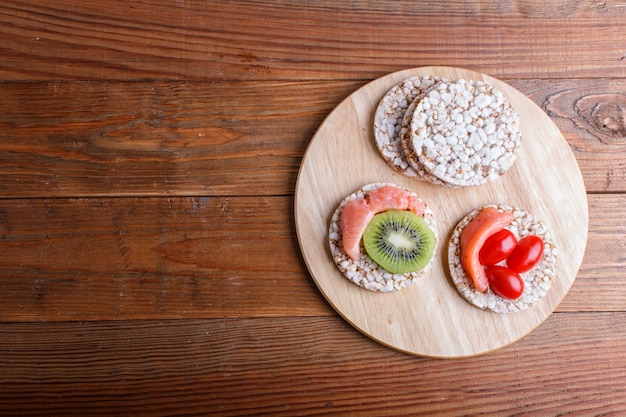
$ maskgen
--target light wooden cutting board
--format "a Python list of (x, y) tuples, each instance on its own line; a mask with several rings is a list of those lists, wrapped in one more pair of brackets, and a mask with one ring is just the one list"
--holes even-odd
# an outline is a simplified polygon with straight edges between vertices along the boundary
[[(548, 116), (531, 100), (509, 85), (483, 74), (452, 67), (422, 67), (390, 74), (365, 85), (343, 101), (330, 113), (313, 138), (303, 158), (295, 191), (295, 215), (298, 240), (307, 267), (318, 288), (337, 312), (358, 330), (382, 344), (398, 350), (416, 355), (445, 358), (477, 355), (503, 347), (525, 336), (549, 317), (574, 282), (585, 250), (588, 226), (588, 211), (585, 188), (576, 160), (561, 133)], [(375, 109), (386, 90), (412, 75), (435, 75), (452, 80), (461, 78), (487, 81), (502, 91), (519, 113), (523, 140), (514, 166), (500, 179), (478, 187), (447, 189), (399, 174), (386, 164), (375, 147), (372, 128)], [(507, 203), (531, 212), (549, 227), (558, 250), (557, 272), (547, 296), (529, 310), (510, 314), (497, 314), (476, 309), (457, 293), (449, 275), (446, 258), (448, 238), (457, 222), (472, 210), (494, 203)], [(433, 266), (428, 276), (417, 284), (399, 292), (377, 293), (362, 289), (345, 278), (334, 264), (329, 249), (328, 232), (331, 216), (342, 199), (367, 183), (392, 182), (413, 190), (434, 210), (440, 238)]]

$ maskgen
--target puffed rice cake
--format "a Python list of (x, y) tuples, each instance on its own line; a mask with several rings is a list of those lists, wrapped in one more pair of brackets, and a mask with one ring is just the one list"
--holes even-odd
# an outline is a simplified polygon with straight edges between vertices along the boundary
[(410, 177), (414, 177), (418, 174), (413, 170), (403, 153), (401, 138), (402, 122), (408, 107), (415, 99), (424, 95), (426, 91), (438, 82), (440, 78), (432, 76), (415, 76), (406, 79), (390, 88), (379, 102), (375, 111), (373, 127), (376, 146), (384, 160), (394, 169)]
[(406, 110), (401, 125), (401, 133), (400, 137), (404, 158), (409, 164), (409, 169), (416, 173), (418, 177), (439, 186), (446, 187), (456, 187), (440, 179), (429, 173), (419, 162), (418, 155), (413, 148), (411, 137), (411, 124), (416, 107), (425, 94), (425, 93), (417, 97), (409, 106)]
[(448, 250), (448, 263), (452, 281), (459, 293), (470, 303), (480, 309), (497, 313), (511, 313), (525, 310), (531, 307), (547, 294), (550, 288), (552, 280), (556, 273), (557, 250), (551, 238), (550, 232), (543, 223), (531, 214), (518, 208), (507, 205), (493, 205), (503, 212), (510, 212), (514, 214), (514, 220), (506, 229), (510, 230), (519, 240), (528, 235), (537, 235), (544, 241), (544, 253), (540, 262), (530, 271), (520, 274), (525, 284), (524, 292), (518, 299), (512, 300), (504, 298), (496, 294), (489, 289), (482, 293), (476, 291), (470, 278), (466, 273), (460, 261), (460, 247), (459, 243), (462, 230), (477, 216), (482, 209), (473, 211), (465, 216), (456, 226), (449, 241)]
[(460, 79), (453, 82), (440, 82), (430, 89), (417, 104), (411, 122), (411, 144), (420, 164), (427, 172), (448, 184), (459, 186), (476, 186), (495, 179), (506, 172), (512, 165), (521, 142), (519, 115), (500, 91), (489, 84), (481, 81)]
[(451, 81), (434, 76), (409, 77), (389, 89), (380, 101), (374, 114), (374, 137), (377, 148), (389, 166), (408, 177), (419, 178), (444, 187), (460, 187), (481, 185), (502, 175), (513, 165), (517, 151), (521, 143), (521, 133), (519, 123), (519, 115), (501, 92), (487, 82), (462, 79)]
[[(372, 183), (365, 186), (344, 198), (337, 207), (331, 219), (329, 230), (329, 242), (331, 255), (338, 268), (346, 278), (355, 284), (370, 291), (389, 292), (401, 290), (418, 281), (430, 270), (435, 253), (430, 261), (422, 270), (403, 274), (393, 274), (380, 267), (368, 256), (361, 241), (360, 257), (356, 262), (348, 257), (343, 249), (341, 239), (340, 217), (343, 209), (347, 204), (356, 199), (363, 198), (371, 191), (387, 185), (395, 186), (412, 195), (419, 198), (415, 193), (408, 189), (391, 183)], [(438, 238), (437, 225), (432, 210), (426, 205), (423, 218), (433, 232), (436, 243)]]

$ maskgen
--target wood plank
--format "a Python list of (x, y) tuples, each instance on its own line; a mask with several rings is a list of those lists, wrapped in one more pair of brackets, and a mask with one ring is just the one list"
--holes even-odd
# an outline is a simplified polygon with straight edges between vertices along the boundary
[[(525, 415), (621, 415), (626, 409), (626, 312), (624, 308), (626, 161), (624, 109), (626, 105), (626, 8), (623, 0), (584, 1), (482, 0), (420, 3), (412, 1), (322, 0), (309, 3), (294, 0), (138, 1), (133, 2), (5, 0), (0, 3), (0, 335), (0, 414), (25, 416), (196, 415)], [(462, 66), (505, 79), (541, 106), (563, 131), (581, 167), (588, 192), (590, 212), (589, 244), (577, 281), (556, 312), (532, 334), (502, 350), (476, 359), (438, 361), (412, 357), (383, 347), (357, 332), (328, 306), (305, 269), (294, 234), (293, 195), (300, 160), (318, 125), (343, 98), (369, 81), (390, 72), (422, 65)]]
[(559, 307), (559, 311), (624, 311), (624, 301), (626, 294), (623, 290), (626, 267), (626, 231), (624, 207), (626, 203), (626, 194), (614, 195), (590, 195), (588, 200), (589, 206), (589, 230), (587, 248), (577, 280)]
[(263, 195), (292, 193), (301, 157), (309, 140), (332, 106), (359, 84), (331, 82), (322, 89), (317, 83), (265, 83), (239, 82), (190, 84), (186, 83), (69, 83), (46, 82), (42, 83), (0, 83), (0, 197), (16, 197), (120, 195)]
[(510, 83), (527, 95), (548, 114), (564, 134), (581, 168), (587, 190), (591, 192), (626, 192), (626, 149), (624, 145), (626, 137), (626, 119), (623, 114), (626, 107), (626, 84), (623, 80), (601, 79), (572, 79), (568, 80), (515, 80)]
[(0, 280), (2, 284), (0, 321), (59, 320), (88, 320), (132, 318), (163, 318), (255, 315), (297, 315), (328, 310), (306, 274), (292, 230), (293, 206), (290, 198), (198, 198), (1, 200)]
[[(302, 156), (313, 135), (326, 116), (345, 97), (365, 83), (357, 81), (340, 82), (238, 82), (230, 83), (195, 82), (113, 83), (91, 82), (5, 82), (0, 84), (0, 198), (144, 195), (226, 196), (231, 195), (292, 195)], [(621, 113), (626, 95), (626, 81), (622, 80), (507, 80), (544, 109), (561, 129), (575, 154), (589, 192), (626, 192), (626, 150), (623, 145), (626, 129)]]
[(558, 0), (543, 2), (516, 0), (493, 2), (485, 0), (447, 2), (443, 5), (431, 4), (427, 7), (408, 0), (385, 5), (364, 1), (320, 1), (311, 6), (297, 1), (222, 1), (200, 2), (140, 1), (102, 5), (100, 1), (42, 3), (34, 0), (6, 0), (0, 7), (0, 38), (4, 39), (0, 52), (0, 79), (115, 79), (119, 80), (156, 79), (250, 79), (371, 79), (396, 70), (422, 65), (447, 65), (463, 67), (497, 76), (532, 77), (589, 77), (606, 76), (623, 77), (626, 73), (623, 44), (618, 40), (626, 38), (626, 9), (620, 0), (593, 2)]
[[(0, 200), (0, 317), (0, 321), (39, 321), (244, 317), (289, 316), (335, 316), (334, 312), (317, 290), (302, 261), (293, 227), (293, 203), (290, 197), (225, 197), (221, 198), (160, 198)], [(626, 216), (626, 195), (590, 195), (590, 231), (586, 254), (577, 279), (557, 311), (623, 311), (626, 288), (622, 283), (626, 266), (626, 244), (623, 220)]]
[(522, 411), (526, 417), (567, 414), (618, 415), (626, 406), (626, 317), (624, 313), (554, 314), (534, 332), (510, 346), (486, 356), (459, 360), (433, 360), (406, 355), (376, 344), (337, 318), (287, 318), (194, 320), (0, 324), (0, 407), (6, 415), (150, 415), (204, 415), (212, 413), (227, 416), (255, 413), (274, 416), (327, 414), (376, 416), (426, 414), (434, 416), (511, 415)]

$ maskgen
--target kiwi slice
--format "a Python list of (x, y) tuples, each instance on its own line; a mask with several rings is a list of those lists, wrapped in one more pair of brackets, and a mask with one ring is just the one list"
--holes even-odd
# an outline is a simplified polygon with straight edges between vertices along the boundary
[(423, 218), (410, 211), (394, 210), (382, 212), (374, 216), (365, 229), (363, 236), (363, 241), (365, 250), (372, 260), (387, 271), (396, 274), (418, 271), (424, 268), (433, 256), (436, 240), (434, 234)]

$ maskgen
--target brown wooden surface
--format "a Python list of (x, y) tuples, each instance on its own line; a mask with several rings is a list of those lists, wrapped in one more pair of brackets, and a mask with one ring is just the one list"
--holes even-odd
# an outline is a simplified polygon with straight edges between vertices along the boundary
[[(459, 415), (620, 415), (626, 412), (626, 272), (626, 4), (622, 1), (525, 0), (452, 2), (292, 1), (184, 1), (106, 2), (91, 0), (48, 2), (6, 0), (0, 4), (0, 410), (2, 415)], [(302, 261), (295, 234), (293, 204), (295, 181), (302, 156), (318, 126), (335, 106), (357, 88), (387, 73), (428, 64), (464, 67), (498, 77), (523, 92), (545, 110), (562, 131), (578, 161), (588, 193), (590, 226), (587, 248), (577, 280), (555, 314), (524, 339), (496, 352), (470, 359), (434, 360), (405, 355), (370, 341), (337, 316), (317, 290)]]

